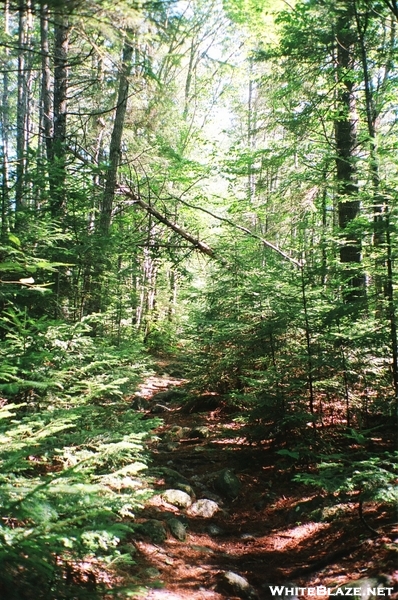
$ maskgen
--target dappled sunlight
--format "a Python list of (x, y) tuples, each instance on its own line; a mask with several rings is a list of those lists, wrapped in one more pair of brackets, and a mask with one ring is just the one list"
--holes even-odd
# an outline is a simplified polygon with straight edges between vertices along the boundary
[(143, 397), (148, 399), (152, 397), (155, 393), (165, 390), (169, 387), (180, 386), (187, 382), (188, 380), (172, 378), (166, 374), (164, 375), (153, 375), (149, 376), (141, 383), (137, 387), (137, 394)]
[[(361, 579), (389, 588), (388, 600), (398, 600), (397, 542), (398, 422), (397, 200), (398, 0), (5, 0), (0, 8), (0, 600), (270, 600), (270, 585), (354, 585)], [(289, 592), (279, 600), (298, 600)]]
[[(347, 549), (348, 556), (359, 544), (353, 542), (359, 526), (353, 506), (347, 505), (349, 510), (344, 515), (345, 524), (342, 531), (337, 523), (311, 519), (310, 512), (323, 504), (325, 498), (306, 494), (302, 486), (291, 483), (291, 476), (286, 469), (286, 462), (268, 447), (250, 444), (239, 434), (243, 425), (230, 419), (228, 412), (221, 410), (188, 414), (184, 410), (184, 401), (180, 400), (171, 411), (163, 414), (163, 423), (157, 430), (160, 440), (152, 447), (154, 460), (158, 468), (180, 473), (195, 489), (198, 498), (217, 498), (217, 493), (208, 477), (221, 469), (231, 468), (238, 474), (242, 487), (239, 497), (232, 500), (218, 499), (220, 508), (210, 520), (198, 517), (165, 501), (161, 491), (172, 485), (167, 476), (156, 476), (153, 484), (160, 491), (147, 502), (140, 519), (160, 519), (166, 522), (171, 517), (182, 518), (187, 527), (186, 539), (182, 542), (169, 535), (160, 545), (141, 538), (135, 542), (141, 556), (153, 566), (165, 589), (147, 591), (146, 600), (168, 598), (169, 593), (179, 600), (184, 598), (217, 600), (226, 597), (218, 592), (217, 583), (220, 571), (231, 570), (243, 574), (259, 589), (268, 581), (281, 584), (295, 571), (308, 569), (312, 563), (316, 563)], [(188, 431), (193, 428), (207, 430), (209, 436), (191, 438)], [(186, 432), (171, 445), (163, 442), (173, 431), (177, 432)], [(140, 572), (145, 580), (145, 565)], [(155, 585), (148, 580), (147, 587)], [(149, 412), (152, 400), (149, 396)]]
[(311, 522), (291, 528), (287, 528), (283, 533), (272, 533), (267, 536), (267, 545), (270, 545), (273, 549), (282, 551), (296, 548), (298, 544), (306, 541), (316, 533), (327, 530), (329, 528), (329, 524), (323, 523), (315, 523)]

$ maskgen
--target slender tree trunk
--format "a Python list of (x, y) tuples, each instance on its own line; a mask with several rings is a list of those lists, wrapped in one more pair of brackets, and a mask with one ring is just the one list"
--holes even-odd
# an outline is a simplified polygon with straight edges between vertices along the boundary
[[(93, 88), (93, 108), (95, 114), (91, 117), (90, 136), (90, 150), (93, 156), (95, 166), (98, 166), (104, 162), (104, 138), (106, 123), (104, 119), (100, 116), (103, 105), (103, 97), (104, 69), (103, 58), (98, 55), (94, 55), (92, 59), (92, 68), (96, 73), (96, 82)], [(103, 175), (99, 169), (93, 175), (93, 193), (91, 199), (91, 209), (88, 216), (88, 229), (89, 233), (95, 233), (96, 220), (102, 196), (100, 190), (103, 189), (104, 181)]]
[(66, 181), (66, 146), (67, 108), (68, 74), (68, 55), (70, 30), (67, 16), (62, 13), (55, 14), (54, 41), (54, 88), (53, 111), (53, 134), (50, 149), (49, 179), (50, 187), (50, 207), (53, 218), (59, 218), (65, 209), (66, 197), (65, 185)]
[(29, 141), (29, 119), (30, 111), (29, 104), (31, 80), (30, 58), (28, 53), (29, 47), (31, 27), (31, 4), (30, 0), (26, 0), (26, 2), (21, 2), (19, 8), (19, 28), (18, 43), (19, 51), (18, 55), (17, 100), (17, 109), (16, 158), (17, 162), (16, 169), (15, 202), (15, 224), (16, 230), (22, 226), (22, 212), (26, 203), (25, 192), (25, 185), (27, 162), (27, 148)]
[[(253, 122), (254, 118), (253, 101), (253, 88), (254, 84), (251, 78), (249, 82), (248, 99), (248, 149), (250, 154), (254, 149), (254, 145)], [(254, 199), (255, 184), (253, 168), (253, 158), (251, 155), (249, 158), (248, 171), (248, 199), (249, 203), (252, 203)]]
[(388, 6), (388, 7), (391, 11), (397, 20), (398, 20), (398, 1), (396, 0), (384, 0), (384, 4)]
[[(49, 198), (49, 206), (52, 218), (56, 221), (62, 219), (66, 209), (67, 191), (66, 181), (67, 177), (66, 142), (67, 136), (68, 63), (69, 44), (70, 30), (69, 19), (61, 2), (58, 8), (58, 12), (51, 13), (51, 18), (54, 22), (53, 89), (52, 122), (51, 121), (51, 98), (47, 94), (49, 85), (50, 75), (46, 53), (46, 19), (49, 15), (44, 9), (42, 13), (42, 43), (44, 40), (44, 51), (42, 61), (42, 68), (44, 77), (42, 94), (46, 104), (44, 110), (48, 113), (44, 116), (47, 158), (48, 162)], [(61, 304), (61, 299), (66, 297), (69, 284), (67, 279), (59, 269), (54, 275), (53, 295), (54, 301), (54, 318), (64, 317), (64, 310)], [(56, 259), (63, 258), (62, 251)]]
[(143, 276), (142, 281), (141, 308), (141, 329), (144, 339), (146, 343), (152, 331), (152, 324), (157, 320), (156, 309), (157, 284), (159, 263), (153, 255), (153, 247), (156, 233), (153, 224), (151, 214), (148, 223), (148, 230), (146, 244), (144, 251), (144, 259), (142, 265)]
[[(1, 208), (1, 235), (3, 239), (6, 235), (8, 230), (9, 222), (10, 197), (9, 190), (9, 132), (10, 124), (9, 119), (10, 114), (9, 89), (10, 85), (9, 80), (9, 50), (6, 46), (3, 50), (5, 54), (5, 61), (3, 77), (3, 90), (1, 102), (0, 136), (1, 142), (1, 155), (2, 163), (1, 176), (2, 180), (1, 191), (2, 195)], [(9, 2), (6, 0), (4, 8), (4, 32), (7, 37), (9, 34)]]
[[(342, 232), (340, 251), (340, 262), (344, 264), (356, 263), (358, 266), (361, 262), (361, 242), (359, 236), (350, 230), (350, 226), (360, 211), (360, 202), (358, 196), (357, 169), (356, 171), (355, 157), (357, 146), (357, 121), (354, 86), (354, 37), (350, 24), (353, 16), (351, 8), (347, 7), (339, 16), (337, 23), (337, 39), (336, 72), (338, 89), (337, 96), (337, 104), (338, 116), (335, 122), (336, 163), (338, 192), (339, 196), (338, 209), (338, 216), (339, 226)], [(345, 296), (348, 301), (353, 300), (363, 293), (364, 280), (362, 275), (358, 273), (358, 268), (352, 269), (348, 268), (349, 277), (348, 288)]]
[(395, 305), (394, 290), (393, 261), (390, 219), (390, 213), (388, 212), (386, 216), (386, 220), (387, 262), (387, 294), (389, 310), (390, 334), (392, 349), (392, 365), (393, 385), (395, 397), (395, 411), (398, 416), (398, 359), (397, 318)]
[(43, 4), (40, 13), (40, 24), (41, 54), (42, 58), (41, 63), (41, 100), (40, 107), (41, 111), (40, 118), (40, 127), (43, 137), (42, 143), (48, 163), (52, 163), (53, 159), (52, 145), (53, 127), (52, 105), (51, 94), (51, 74), (50, 59), (49, 36), (49, 13), (47, 4)]
[[(108, 167), (106, 172), (104, 189), (100, 205), (100, 213), (96, 228), (97, 255), (98, 259), (97, 264), (88, 266), (91, 272), (90, 282), (91, 288), (91, 295), (90, 312), (100, 312), (105, 306), (102, 289), (106, 259), (109, 253), (109, 244), (105, 245), (111, 228), (113, 204), (117, 182), (118, 169), (120, 162), (123, 135), (129, 90), (129, 80), (132, 68), (132, 61), (134, 49), (131, 39), (132, 30), (127, 30), (123, 46), (121, 70), (120, 69), (116, 109), (110, 143), (109, 152)], [(100, 252), (103, 258), (98, 258)], [(91, 227), (94, 223), (93, 219)]]
[[(386, 260), (377, 260), (375, 281), (376, 287), (376, 296), (380, 298), (383, 291), (388, 301), (388, 317), (390, 324), (390, 334), (392, 357), (392, 380), (396, 403), (398, 409), (398, 361), (396, 312), (395, 308), (393, 272), (393, 252), (391, 239), (390, 212), (388, 200), (380, 191), (380, 184), (379, 161), (376, 134), (376, 126), (378, 115), (375, 104), (371, 76), (369, 70), (365, 38), (366, 30), (366, 23), (362, 23), (355, 2), (355, 14), (361, 53), (362, 66), (364, 75), (367, 124), (369, 137), (369, 150), (370, 170), (373, 188), (374, 232), (373, 243), (376, 248), (385, 247), (387, 252)], [(395, 41), (396, 25), (392, 20), (389, 46), (383, 81), (387, 82), (391, 70)], [(377, 269), (383, 265), (386, 269), (386, 277), (382, 278)], [(370, 17), (366, 14), (365, 19)]]
[(327, 173), (325, 169), (322, 176), (322, 184), (323, 182), (322, 191), (321, 203), (322, 211), (322, 223), (321, 246), (322, 265), (321, 268), (321, 278), (322, 286), (326, 286), (328, 268), (327, 267), (327, 203)]
[[(249, 70), (250, 74), (248, 94), (248, 109), (247, 132), (247, 141), (249, 154), (248, 175), (248, 200), (250, 204), (255, 201), (255, 178), (253, 166), (254, 157), (252, 155), (255, 149), (256, 143), (255, 126), (256, 128), (255, 85), (253, 77), (253, 61), (251, 60), (249, 64)], [(255, 221), (252, 226), (256, 226)]]
[[(303, 266), (301, 269), (301, 286), (303, 305), (303, 309), (305, 325), (305, 332), (307, 356), (307, 380), (309, 395), (309, 406), (312, 417), (314, 417), (315, 396), (314, 385), (313, 360), (313, 355), (311, 341), (311, 334), (309, 322), (308, 307), (306, 289), (305, 274)], [(316, 432), (316, 423), (314, 419), (313, 422), (314, 432)]]
[(187, 121), (189, 111), (192, 80), (195, 61), (196, 51), (197, 50), (195, 42), (195, 38), (192, 38), (189, 54), (189, 61), (186, 80), (185, 79), (184, 100), (184, 107), (182, 115), (183, 119)]
[[(366, 119), (369, 138), (369, 163), (370, 173), (373, 189), (373, 243), (375, 248), (380, 248), (385, 242), (385, 221), (384, 217), (385, 209), (385, 200), (380, 192), (380, 179), (378, 153), (376, 135), (376, 125), (378, 114), (375, 104), (373, 86), (370, 72), (369, 71), (367, 51), (365, 38), (369, 20), (369, 14), (367, 13), (361, 17), (358, 11), (358, 7), (357, 0), (355, 0), (354, 5), (355, 17), (358, 35), (364, 81)], [(381, 308), (383, 289), (383, 283), (380, 269), (385, 261), (379, 257), (376, 260), (375, 280), (376, 302), (377, 307), (376, 310), (380, 314)]]
[(106, 235), (109, 231), (111, 223), (113, 203), (117, 179), (117, 171), (119, 166), (121, 153), (121, 145), (126, 113), (129, 89), (129, 79), (132, 68), (133, 46), (129, 36), (132, 32), (128, 30), (123, 49), (122, 64), (119, 79), (119, 83), (116, 112), (111, 137), (109, 155), (109, 164), (107, 172), (101, 210), (99, 227), (102, 234)]
[(26, 109), (25, 86), (24, 77), (26, 54), (25, 50), (27, 19), (24, 4), (22, 1), (19, 8), (19, 33), (18, 40), (19, 52), (18, 56), (17, 103), (17, 115), (16, 122), (17, 126), (16, 137), (16, 156), (17, 160), (16, 173), (15, 200), (15, 208), (16, 216), (21, 211), (23, 199), (24, 156), (25, 122)]
[(167, 314), (167, 319), (169, 323), (173, 322), (175, 318), (177, 304), (178, 284), (178, 276), (176, 270), (172, 267), (169, 272), (168, 276), (169, 290), (169, 304)]

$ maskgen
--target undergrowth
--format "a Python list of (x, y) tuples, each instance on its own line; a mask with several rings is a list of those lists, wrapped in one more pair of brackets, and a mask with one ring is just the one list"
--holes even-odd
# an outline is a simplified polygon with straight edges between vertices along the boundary
[(0, 346), (0, 352), (5, 359), (0, 372), (0, 388), (4, 397), (0, 411), (0, 456), (1, 464), (0, 487), (0, 597), (10, 600), (79, 600), (100, 598), (116, 587), (112, 579), (112, 567), (132, 565), (133, 560), (127, 538), (134, 532), (134, 515), (151, 493), (150, 484), (145, 475), (148, 459), (145, 450), (145, 441), (158, 423), (155, 419), (146, 420), (128, 408), (122, 396), (132, 390), (148, 368), (142, 349), (136, 344), (114, 347), (91, 336), (90, 322), (84, 322), (71, 326), (43, 323), (37, 328), (37, 322), (16, 327), (4, 336)]

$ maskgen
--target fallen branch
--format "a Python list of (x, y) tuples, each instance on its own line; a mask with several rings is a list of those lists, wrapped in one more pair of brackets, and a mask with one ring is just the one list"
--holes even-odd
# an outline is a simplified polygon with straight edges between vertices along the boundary
[(209, 215), (218, 220), (224, 222), (233, 227), (243, 232), (260, 241), (265, 246), (276, 252), (286, 260), (301, 269), (303, 267), (303, 263), (291, 257), (286, 253), (267, 240), (245, 227), (241, 226), (227, 218), (219, 216), (204, 208), (199, 206), (193, 205), (182, 199), (178, 197), (178, 201), (179, 201), (188, 207), (204, 212)]
[(176, 223), (170, 220), (152, 206), (146, 202), (139, 196), (134, 193), (130, 188), (119, 188), (119, 192), (121, 192), (146, 211), (153, 216), (159, 221), (174, 231), (183, 238), (192, 244), (192, 245), (203, 253), (213, 258), (217, 258), (215, 251), (208, 245), (192, 235)]
[[(176, 223), (171, 221), (152, 206), (146, 202), (130, 188), (119, 186), (118, 192), (129, 198), (133, 201), (132, 203), (140, 206), (159, 221), (177, 233), (192, 244), (196, 248), (212, 258), (218, 258), (215, 251), (208, 245), (193, 236), (188, 232), (182, 228)], [(227, 218), (219, 216), (206, 209), (199, 206), (195, 206), (180, 198), (175, 198), (180, 202), (186, 206), (195, 210), (199, 210), (209, 215), (218, 220), (226, 223), (232, 227), (239, 230), (260, 241), (263, 245), (277, 253), (289, 262), (300, 269), (304, 267), (304, 263), (293, 258), (270, 242), (244, 226), (239, 225)]]
[(44, 284), (37, 284), (35, 283), (33, 278), (21, 278), (23, 279), (15, 280), (0, 280), (0, 285), (5, 284), (16, 284), (20, 285), (25, 286), (32, 289), (43, 288), (47, 287), (52, 284), (48, 283)]

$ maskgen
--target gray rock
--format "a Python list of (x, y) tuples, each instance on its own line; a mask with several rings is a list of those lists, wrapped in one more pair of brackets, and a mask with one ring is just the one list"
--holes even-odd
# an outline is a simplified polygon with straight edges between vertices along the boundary
[(223, 535), (224, 532), (223, 529), (218, 526), (214, 524), (210, 524), (206, 529), (211, 536), (218, 536)]
[(234, 473), (229, 469), (223, 469), (218, 475), (214, 481), (214, 485), (216, 489), (220, 494), (228, 499), (232, 500), (236, 498), (240, 491), (241, 487), (241, 483)]
[(156, 402), (167, 403), (169, 402), (181, 400), (187, 397), (187, 393), (182, 390), (176, 389), (172, 389), (160, 392), (159, 392), (152, 397), (152, 400)]
[(174, 469), (172, 469), (168, 467), (161, 467), (160, 469), (156, 469), (156, 471), (158, 471), (162, 474), (165, 479), (166, 482), (173, 481), (181, 481), (181, 483), (185, 483), (189, 484), (189, 479), (188, 479), (183, 475)]
[(184, 436), (184, 428), (183, 428), (179, 426), (174, 426), (171, 428), (163, 434), (162, 438), (166, 441), (177, 441), (183, 438)]
[(202, 479), (203, 478), (198, 476), (200, 475), (195, 475), (197, 474), (191, 476), (191, 482), (192, 480), (195, 484), (199, 484)]
[(177, 442), (169, 442), (165, 445), (166, 447), (166, 451), (170, 452), (173, 451), (174, 451), (179, 448), (179, 443)]
[(186, 526), (183, 522), (178, 519), (174, 517), (173, 517), (168, 520), (168, 525), (171, 532), (174, 537), (178, 540), (182, 542), (186, 540)]
[(129, 407), (131, 409), (139, 411), (145, 410), (148, 406), (148, 401), (143, 397), (137, 394), (133, 398), (131, 403)]
[(212, 518), (219, 509), (219, 505), (215, 502), (211, 500), (207, 499), (200, 499), (192, 504), (188, 511), (191, 516), (206, 518)]
[(183, 491), (188, 494), (193, 500), (195, 497), (195, 493), (193, 489), (190, 485), (183, 482), (177, 481), (173, 480), (175, 481), (170, 482), (170, 485), (172, 485), (174, 489), (180, 490)]
[(158, 446), (159, 450), (162, 450), (166, 452), (171, 452), (175, 450), (179, 447), (178, 443), (174, 442), (167, 442), (169, 443), (162, 444)]
[(210, 431), (207, 427), (203, 426), (201, 426), (190, 429), (188, 433), (188, 437), (192, 439), (197, 438), (202, 439), (206, 439), (210, 437)]
[(336, 520), (340, 519), (346, 515), (352, 513), (353, 509), (352, 504), (348, 503), (345, 504), (341, 503), (333, 506), (327, 506), (319, 510), (315, 516), (312, 512), (311, 516), (313, 517), (317, 516), (318, 520), (322, 522), (332, 522)]
[(194, 397), (184, 404), (182, 411), (189, 414), (194, 413), (206, 412), (217, 409), (221, 405), (222, 401), (222, 397), (217, 394), (207, 393), (209, 394), (203, 394), (199, 396)]
[(169, 365), (168, 374), (169, 376), (180, 379), (184, 378), (185, 376), (184, 368), (180, 366), (175, 366)]
[[(178, 481), (182, 483), (189, 484), (190, 482), (186, 477), (174, 469), (164, 466), (158, 468), (150, 469), (149, 472), (151, 474), (159, 475), (163, 477), (168, 485), (175, 481)], [(171, 464), (174, 463), (170, 460)]]
[(244, 533), (240, 535), (240, 539), (244, 541), (254, 541), (256, 538), (256, 536), (250, 533)]
[(204, 486), (202, 487), (201, 488), (202, 492), (201, 490), (200, 496), (207, 499), (212, 500), (221, 506), (223, 506), (223, 502), (220, 496), (208, 490), (207, 490), (205, 486)]
[(164, 542), (167, 538), (167, 532), (163, 522), (155, 519), (150, 519), (141, 524), (139, 524), (137, 528), (138, 532), (144, 536), (149, 538), (153, 543), (158, 544)]
[(177, 489), (169, 489), (162, 493), (162, 498), (167, 502), (179, 508), (189, 508), (192, 504), (192, 500), (189, 494), (181, 490)]
[(247, 579), (231, 571), (220, 573), (220, 575), (217, 590), (223, 593), (232, 594), (239, 597), (243, 599), (254, 600), (258, 598), (257, 594), (253, 587), (249, 583)]
[(158, 578), (161, 574), (159, 570), (153, 567), (148, 567), (150, 568), (145, 569), (145, 575), (151, 579)]

